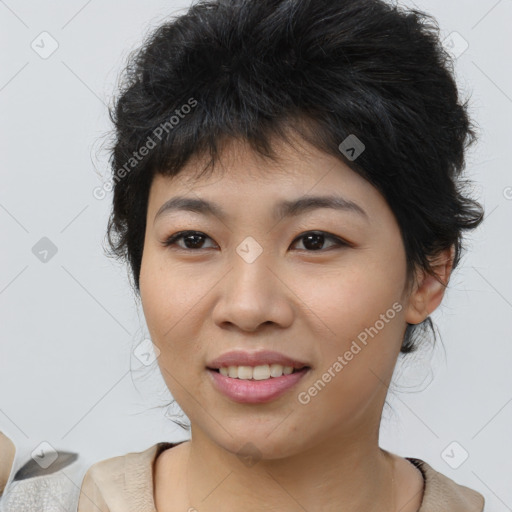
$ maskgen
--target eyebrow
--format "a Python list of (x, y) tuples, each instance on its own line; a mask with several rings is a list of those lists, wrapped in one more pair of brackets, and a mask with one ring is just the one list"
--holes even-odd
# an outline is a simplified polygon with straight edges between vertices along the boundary
[[(325, 196), (303, 196), (295, 200), (284, 200), (278, 203), (274, 209), (274, 217), (278, 220), (288, 217), (294, 217), (316, 209), (325, 208), (355, 213), (369, 221), (369, 216), (363, 208), (356, 203), (340, 196), (332, 195)], [(224, 221), (230, 216), (217, 204), (200, 198), (195, 198), (183, 196), (177, 196), (165, 202), (159, 209), (155, 216), (155, 220), (165, 212), (178, 211), (188, 211), (206, 215), (212, 215), (217, 217)]]

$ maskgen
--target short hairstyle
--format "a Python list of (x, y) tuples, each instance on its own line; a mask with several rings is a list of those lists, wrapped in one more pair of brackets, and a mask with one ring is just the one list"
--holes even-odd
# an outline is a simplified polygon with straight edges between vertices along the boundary
[[(468, 115), (468, 101), (460, 101), (450, 55), (443, 49), (436, 20), (424, 12), (392, 5), (380, 0), (208, 0), (196, 2), (184, 13), (165, 22), (147, 36), (142, 46), (130, 54), (110, 115), (114, 127), (111, 154), (111, 167), (114, 181), (112, 209), (107, 230), (110, 255), (129, 263), (136, 293), (140, 293), (139, 278), (144, 241), (149, 190), (155, 173), (175, 177), (192, 156), (210, 156), (202, 174), (214, 168), (225, 141), (242, 140), (264, 158), (279, 159), (272, 146), (275, 139), (291, 143), (288, 134), (293, 132), (318, 149), (339, 159), (368, 181), (384, 196), (400, 227), (406, 253), (408, 281), (418, 267), (435, 276), (430, 259), (444, 250), (454, 247), (454, 269), (460, 260), (464, 231), (476, 228), (483, 219), (483, 207), (464, 192), (469, 182), (462, 179), (466, 148), (476, 140), (476, 130)], [(405, 353), (415, 350), (417, 337), (433, 326), (430, 316), (420, 324), (407, 326), (401, 350)], [(364, 151), (354, 160), (339, 147), (351, 135), (364, 143)]]

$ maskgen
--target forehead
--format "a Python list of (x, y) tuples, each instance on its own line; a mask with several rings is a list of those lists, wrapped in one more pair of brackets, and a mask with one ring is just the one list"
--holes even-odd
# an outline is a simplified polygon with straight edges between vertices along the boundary
[[(202, 173), (210, 158), (197, 155), (190, 159), (177, 175), (171, 177), (160, 174), (155, 176), (151, 185), (147, 214), (148, 221), (154, 223), (159, 218), (175, 213), (190, 211), (206, 215), (212, 215), (226, 222), (236, 218), (245, 219), (263, 215), (274, 221), (311, 212), (318, 208), (329, 208), (330, 212), (346, 215), (358, 222), (370, 223), (376, 228), (397, 222), (385, 199), (374, 186), (338, 158), (321, 151), (305, 142), (292, 146), (283, 142), (273, 142), (277, 159), (264, 158), (246, 143), (233, 140), (222, 148), (213, 168), (206, 173)], [(325, 206), (326, 198), (339, 204)]]
[(165, 193), (183, 192), (189, 190), (222, 190), (226, 193), (274, 194), (285, 188), (296, 195), (304, 194), (313, 189), (317, 192), (352, 190), (355, 194), (357, 190), (370, 190), (374, 187), (340, 159), (321, 151), (302, 141), (292, 147), (284, 142), (278, 141), (272, 142), (276, 157), (272, 159), (264, 157), (252, 149), (246, 141), (228, 141), (223, 145), (213, 168), (203, 171), (210, 158), (203, 155), (194, 155), (176, 176), (169, 176), (159, 173), (155, 175), (151, 189), (158, 189)]

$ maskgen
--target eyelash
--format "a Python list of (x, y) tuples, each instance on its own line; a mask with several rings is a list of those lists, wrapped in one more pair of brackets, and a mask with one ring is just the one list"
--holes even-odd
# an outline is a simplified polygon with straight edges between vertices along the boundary
[[(185, 230), (187, 231), (181, 231), (174, 234), (167, 238), (163, 243), (164, 246), (179, 250), (196, 252), (204, 249), (203, 248), (193, 249), (182, 247), (176, 244), (178, 240), (182, 239), (188, 235), (197, 235), (212, 239), (200, 231)], [(322, 231), (318, 231), (317, 230), (304, 232), (293, 240), (292, 245), (308, 235), (322, 235), (326, 240), (330, 240), (335, 243), (335, 247), (350, 247), (349, 243), (332, 234)], [(324, 252), (333, 248), (323, 249), (313, 250), (301, 249), (309, 253)]]

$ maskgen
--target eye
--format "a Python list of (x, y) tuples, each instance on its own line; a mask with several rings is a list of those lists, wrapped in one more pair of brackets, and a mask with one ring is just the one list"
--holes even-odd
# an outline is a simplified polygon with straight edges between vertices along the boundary
[[(203, 243), (205, 239), (209, 239), (211, 238), (201, 232), (195, 231), (181, 231), (183, 232), (178, 232), (166, 239), (163, 243), (164, 246), (177, 246), (182, 249), (187, 250), (193, 250), (200, 249), (204, 248)], [(176, 243), (177, 241), (183, 239), (185, 247)]]
[[(168, 238), (163, 242), (163, 246), (176, 246), (181, 249), (186, 250), (195, 250), (204, 249), (204, 241), (207, 239), (212, 240), (205, 234), (198, 231), (182, 231), (174, 234)], [(293, 241), (292, 246), (298, 241), (303, 240), (303, 246), (307, 252), (312, 252), (321, 250), (326, 240), (332, 241), (331, 247), (349, 246), (350, 244), (335, 236), (322, 231), (311, 231), (302, 234)], [(177, 242), (183, 240), (184, 246)]]
[(325, 240), (330, 240), (335, 243), (331, 247), (349, 246), (349, 244), (341, 239), (335, 236), (325, 232), (321, 231), (309, 231), (311, 232), (304, 233), (295, 239), (293, 245), (294, 245), (296, 241), (304, 240), (303, 245), (309, 253), (310, 252), (321, 250)]

